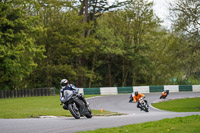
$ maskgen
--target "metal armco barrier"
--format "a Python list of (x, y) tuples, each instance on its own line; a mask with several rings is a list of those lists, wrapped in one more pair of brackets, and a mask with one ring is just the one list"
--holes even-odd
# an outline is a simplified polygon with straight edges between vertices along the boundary
[[(137, 91), (141, 93), (146, 93), (161, 92), (164, 90), (168, 90), (171, 92), (182, 92), (186, 91), (195, 92), (200, 92), (200, 85), (161, 85), (159, 86), (141, 86), (123, 87), (108, 87), (90, 88), (79, 88), (79, 92), (84, 94), (85, 95), (113, 95), (127, 93), (131, 93), (135, 91)], [(2, 98), (6, 98), (23, 97), (42, 96), (48, 96), (55, 95), (55, 88), (42, 88), (38, 89), (31, 89), (6, 91), (0, 91), (0, 99)]]
[(48, 96), (55, 95), (55, 88), (40, 88), (38, 89), (29, 89), (13, 90), (1, 90), (0, 92), (0, 96), (1, 100), (3, 98), (12, 98), (21, 97), (25, 97), (40, 96)]

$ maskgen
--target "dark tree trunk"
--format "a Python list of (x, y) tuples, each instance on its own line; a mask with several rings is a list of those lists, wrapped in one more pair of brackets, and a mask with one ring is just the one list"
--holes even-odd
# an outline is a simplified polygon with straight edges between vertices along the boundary
[(109, 59), (108, 61), (108, 77), (109, 87), (113, 86), (112, 85), (111, 74), (111, 70), (110, 69), (111, 67)]

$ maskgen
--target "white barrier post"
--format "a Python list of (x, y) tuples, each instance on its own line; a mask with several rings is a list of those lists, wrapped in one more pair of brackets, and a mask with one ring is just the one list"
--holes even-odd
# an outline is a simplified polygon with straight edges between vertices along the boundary
[(140, 93), (149, 93), (150, 91), (150, 90), (149, 86), (134, 86), (133, 88), (133, 92), (138, 91)]
[(83, 88), (77, 88), (79, 89), (79, 93), (82, 93), (84, 96), (84, 93)]
[(100, 90), (101, 95), (110, 95), (110, 94), (114, 95), (118, 94), (117, 87), (101, 87)]
[(200, 85), (192, 85), (192, 91), (195, 92), (200, 92)]
[(164, 85), (164, 90), (169, 90), (169, 92), (179, 92), (179, 86), (177, 85)]

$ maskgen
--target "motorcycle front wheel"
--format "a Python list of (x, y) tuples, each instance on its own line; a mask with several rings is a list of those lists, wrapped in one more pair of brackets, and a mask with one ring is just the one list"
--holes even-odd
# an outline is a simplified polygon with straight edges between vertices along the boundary
[(146, 105), (144, 112), (145, 110), (145, 112), (149, 112), (148, 105)]
[(72, 115), (75, 119), (80, 119), (80, 113), (77, 107), (76, 106), (75, 102), (74, 104), (69, 104), (68, 107), (69, 110)]

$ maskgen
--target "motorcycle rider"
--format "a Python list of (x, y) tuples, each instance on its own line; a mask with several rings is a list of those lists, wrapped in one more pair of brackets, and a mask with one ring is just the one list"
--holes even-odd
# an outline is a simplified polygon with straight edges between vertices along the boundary
[(169, 90), (165, 90), (164, 92), (167, 96), (169, 94)]
[[(140, 108), (140, 103), (138, 102), (141, 97), (145, 98), (145, 95), (141, 93), (138, 93), (138, 91), (135, 91), (135, 94), (133, 98), (135, 103), (136, 101), (137, 103), (137, 108)], [(146, 103), (147, 105), (147, 102), (148, 101), (144, 100)]]
[(161, 98), (163, 95), (164, 99), (169, 93), (169, 90), (164, 90), (161, 95), (162, 95)]
[[(87, 107), (88, 105), (88, 104), (85, 99), (83, 95), (81, 93), (77, 93), (79, 92), (79, 90), (75, 85), (71, 84), (68, 83), (70, 82), (66, 79), (62, 79), (60, 83), (61, 87), (62, 87), (60, 91), (62, 95), (63, 98), (64, 93), (63, 95), (64, 91), (65, 90), (69, 90), (73, 92), (75, 94), (77, 94), (78, 98), (82, 100), (86, 105)], [(64, 105), (63, 108), (65, 108)]]
[(129, 97), (129, 102), (131, 103), (133, 101), (134, 93), (135, 92), (131, 93), (131, 95)]
[(164, 90), (162, 93), (162, 95), (166, 96), (167, 94), (167, 90)]

